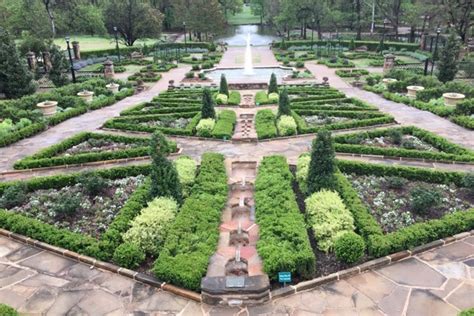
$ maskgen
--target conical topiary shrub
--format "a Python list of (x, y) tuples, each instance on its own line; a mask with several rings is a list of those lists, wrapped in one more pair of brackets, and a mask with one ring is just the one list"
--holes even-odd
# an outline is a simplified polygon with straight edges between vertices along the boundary
[(270, 79), (270, 81), (268, 90), (268, 94), (275, 93), (279, 93), (278, 88), (276, 76), (273, 72)]
[(201, 119), (206, 119), (210, 118), (215, 119), (216, 115), (214, 107), (214, 101), (211, 92), (208, 88), (205, 88), (203, 92), (202, 106), (201, 115)]
[(286, 88), (281, 92), (279, 99), (279, 103), (278, 112), (277, 116), (278, 118), (283, 115), (291, 116), (290, 101), (288, 96), (288, 92)]
[(224, 74), (221, 75), (220, 84), (219, 93), (222, 94), (227, 95), (225, 96), (229, 97), (229, 93), (228, 84), (226, 78)]
[(335, 151), (332, 137), (330, 132), (326, 130), (322, 130), (318, 133), (317, 137), (313, 142), (310, 165), (309, 166), (307, 182), (308, 192), (308, 196), (323, 189), (334, 190), (336, 182), (335, 177), (336, 166), (335, 163)]

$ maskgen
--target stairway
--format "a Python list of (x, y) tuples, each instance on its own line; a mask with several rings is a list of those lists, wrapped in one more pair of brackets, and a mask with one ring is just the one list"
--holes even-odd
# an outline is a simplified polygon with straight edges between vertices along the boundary
[(258, 139), (254, 124), (255, 112), (255, 96), (252, 94), (244, 94), (243, 97), (238, 114), (239, 115), (232, 140), (234, 142), (257, 142)]
[(264, 274), (261, 260), (257, 252), (256, 246), (259, 232), (258, 226), (255, 222), (254, 183), (256, 175), (257, 162), (229, 162), (228, 167), (230, 176), (229, 181), (230, 192), (227, 205), (222, 215), (222, 222), (220, 228), (220, 237), (217, 251), (210, 259), (206, 277), (202, 279), (201, 285), (203, 302), (214, 305), (252, 305), (261, 303), (269, 300), (270, 290), (268, 275)]

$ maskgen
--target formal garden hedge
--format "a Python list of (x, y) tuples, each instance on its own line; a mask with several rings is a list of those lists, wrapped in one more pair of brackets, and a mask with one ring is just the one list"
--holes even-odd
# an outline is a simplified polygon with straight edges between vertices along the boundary
[[(443, 161), (449, 161), (474, 162), (474, 152), (452, 143), (440, 136), (413, 126), (406, 127), (382, 129), (364, 132), (334, 136), (335, 146), (336, 152), (373, 155), (381, 155), (389, 157), (402, 157), (424, 159)], [(372, 140), (375, 138), (390, 140), (393, 138), (399, 138), (400, 144), (395, 147), (380, 147), (373, 145), (360, 144), (363, 140)], [(401, 136), (410, 135), (432, 147), (433, 151), (422, 147), (418, 148), (413, 148), (410, 146), (403, 147)]]
[[(348, 181), (342, 175), (338, 177), (338, 190), (348, 207), (352, 212), (355, 219), (357, 231), (366, 238), (369, 255), (379, 257), (403, 250), (409, 249), (442, 238), (473, 229), (474, 225), (474, 209), (447, 214), (441, 218), (413, 224), (388, 234), (384, 234), (368, 210)], [(408, 167), (398, 167), (345, 161), (340, 159), (337, 163), (339, 169), (344, 173), (367, 174), (384, 177), (397, 176), (413, 181), (418, 181), (447, 184), (452, 183), (458, 186), (463, 186), (465, 174), (454, 172), (444, 172), (433, 170)]]
[(278, 272), (289, 271), (297, 279), (312, 277), (315, 270), (315, 264), (316, 260), (309, 241), (305, 226), (305, 220), (298, 208), (295, 195), (292, 189), (293, 176), (290, 171), (285, 157), (281, 156), (264, 157), (260, 165), (255, 184), (256, 219), (259, 229), (260, 236), (257, 245), (258, 252), (263, 261), (264, 270), (272, 280), (278, 280)]
[[(277, 48), (286, 49), (294, 47), (298, 47), (305, 46), (310, 47), (313, 43), (313, 45), (322, 46), (333, 45), (331, 46), (340, 45), (346, 47), (351, 47), (351, 40), (329, 41), (317, 40), (313, 41), (309, 40), (298, 40), (296, 41), (285, 41), (274, 43), (273, 46)], [(415, 51), (419, 49), (419, 45), (415, 43), (388, 42), (387, 40), (384, 44), (385, 48), (389, 49), (400, 50)], [(362, 46), (366, 46), (370, 51), (375, 51), (379, 48), (380, 42), (378, 41), (360, 41), (356, 40), (354, 43), (356, 47)]]
[[(369, 175), (387, 178), (393, 177), (397, 179), (402, 178), (408, 181), (419, 181), (425, 183), (443, 184), (447, 185), (451, 184), (462, 188), (465, 184), (466, 174), (455, 172), (443, 172), (434, 170), (409, 167), (390, 166), (364, 163), (342, 160), (337, 160), (338, 170), (335, 175), (336, 183), (335, 188), (352, 214), (354, 221), (356, 232), (364, 238), (367, 244), (368, 255), (372, 257), (379, 257), (418, 246), (435, 240), (474, 229), (474, 207), (465, 211), (449, 212), (440, 218), (412, 224), (389, 233), (384, 233), (381, 227), (369, 210), (369, 206), (365, 204), (351, 183), (343, 174)], [(299, 176), (300, 185), (306, 186), (304, 182), (305, 177)], [(304, 168), (303, 164), (298, 163), (298, 168)], [(310, 161), (306, 160), (305, 165)]]
[[(46, 148), (35, 154), (17, 161), (14, 165), (14, 169), (25, 169), (66, 165), (78, 164), (119, 159), (145, 157), (149, 155), (149, 139), (141, 137), (132, 137), (84, 132), (78, 134), (59, 143)], [(93, 144), (97, 143), (100, 149), (100, 144), (105, 142), (112, 145), (112, 149), (108, 150), (99, 150), (88, 152), (81, 152), (79, 149), (77, 153), (66, 153), (68, 149), (75, 149), (79, 144), (89, 143)], [(176, 143), (170, 141), (168, 152), (173, 153), (177, 151), (177, 147)], [(117, 150), (113, 150), (114, 144), (121, 144), (125, 146), (125, 149), (117, 148)]]
[[(126, 97), (133, 95), (134, 91), (129, 84), (119, 83), (122, 88), (117, 94), (113, 94), (105, 88), (107, 81), (100, 79), (91, 79), (82, 83), (71, 84), (45, 93), (28, 96), (15, 100), (9, 100), (0, 104), (0, 116), (4, 120), (0, 125), (0, 147), (6, 146), (13, 143), (36, 134), (44, 130), (49, 126), (56, 125), (68, 119), (85, 113), (90, 110), (95, 110), (112, 104)], [(44, 117), (36, 107), (36, 104), (48, 100), (58, 101), (59, 112), (51, 117)], [(77, 96), (77, 93), (84, 90), (94, 91), (95, 97), (91, 103), (87, 104)]]
[(167, 239), (159, 256), (155, 263), (153, 270), (156, 276), (164, 281), (193, 290), (200, 289), (201, 278), (205, 276), (210, 258), (215, 251), (219, 237), (219, 227), (222, 210), (226, 204), (228, 191), (227, 178), (223, 155), (208, 153), (202, 156), (201, 166), (190, 196), (185, 201), (168, 233)]
[[(63, 248), (102, 260), (110, 260), (116, 247), (121, 244), (122, 240), (121, 236), (128, 228), (129, 222), (137, 215), (150, 199), (149, 189), (149, 182), (144, 183), (129, 198), (117, 214), (105, 232), (97, 239), (87, 235), (76, 233), (66, 229), (58, 228), (54, 226), (20, 214), (5, 210), (0, 210), (0, 227), (7, 230)], [(6, 182), (0, 183), (0, 194), (3, 194), (7, 188), (14, 186), (23, 185), (28, 192), (38, 190), (53, 189), (57, 189), (68, 186), (72, 186), (78, 182), (83, 175), (77, 173), (72, 174), (35, 178), (31, 180), (20, 182)], [(96, 171), (88, 175), (91, 176), (98, 176), (108, 179), (118, 179), (142, 175), (147, 175), (149, 172), (149, 166), (135, 166), (131, 167), (125, 167)]]

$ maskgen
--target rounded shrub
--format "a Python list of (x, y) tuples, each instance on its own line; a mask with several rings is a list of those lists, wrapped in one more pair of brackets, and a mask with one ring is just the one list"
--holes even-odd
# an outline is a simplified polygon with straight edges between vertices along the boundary
[(145, 259), (145, 254), (137, 245), (130, 243), (124, 243), (119, 246), (116, 249), (113, 256), (113, 262), (122, 267), (133, 269), (137, 268)]
[(268, 99), (270, 103), (277, 103), (279, 100), (279, 94), (277, 93), (272, 93), (268, 94)]
[(440, 192), (434, 189), (420, 186), (415, 188), (411, 191), (411, 195), (412, 207), (413, 211), (420, 213), (428, 213), (431, 208), (435, 208), (440, 205), (442, 200), (442, 196)]
[(353, 232), (346, 232), (337, 238), (334, 243), (334, 248), (335, 254), (338, 260), (349, 264), (354, 263), (360, 260), (364, 254), (366, 247), (365, 243), (362, 237)]
[(468, 172), (463, 178), (463, 186), (464, 186), (468, 189), (474, 194), (474, 172)]
[(224, 104), (222, 105), (228, 104), (228, 96), (224, 94), (218, 94), (216, 97), (216, 103), (219, 104)]
[(215, 120), (211, 118), (207, 118), (209, 119), (201, 119), (197, 126), (196, 125), (197, 136), (204, 137), (210, 137), (212, 136), (212, 132), (215, 126)]
[(288, 136), (295, 135), (297, 131), (297, 125), (293, 117), (292, 116), (282, 115), (278, 121), (277, 125), (280, 136)]

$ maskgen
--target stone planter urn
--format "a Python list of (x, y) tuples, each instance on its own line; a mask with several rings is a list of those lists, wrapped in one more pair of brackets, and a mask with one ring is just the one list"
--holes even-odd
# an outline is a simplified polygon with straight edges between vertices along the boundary
[(107, 84), (106, 87), (108, 90), (115, 94), (119, 92), (119, 89), (120, 85), (115, 83), (109, 83), (111, 84)]
[(425, 88), (421, 86), (408, 86), (407, 89), (408, 93), (407, 94), (408, 97), (412, 98), (416, 98), (416, 95), (418, 91), (423, 91)]
[(464, 94), (456, 93), (444, 93), (443, 96), (445, 105), (448, 106), (456, 106), (456, 104), (461, 102), (465, 99), (465, 95)]
[(37, 106), (41, 111), (44, 116), (51, 116), (55, 114), (56, 115), (58, 102), (54, 101), (43, 101), (45, 102), (38, 103)]
[(388, 85), (389, 83), (393, 83), (398, 81), (397, 79), (391, 78), (385, 78), (381, 81), (385, 84)]
[(85, 90), (86, 91), (84, 91), (77, 93), (77, 97), (78, 96), (87, 103), (88, 103), (92, 102), (94, 94), (94, 92)]

